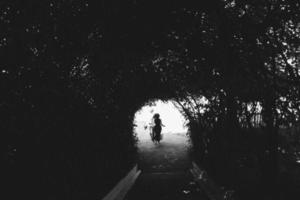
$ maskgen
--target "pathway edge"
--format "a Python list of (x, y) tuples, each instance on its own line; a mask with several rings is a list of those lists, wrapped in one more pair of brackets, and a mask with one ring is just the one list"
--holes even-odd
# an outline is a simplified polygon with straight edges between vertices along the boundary
[(206, 194), (210, 200), (224, 200), (224, 191), (217, 186), (213, 181), (213, 180), (209, 178), (206, 171), (202, 169), (194, 162), (192, 162), (192, 166), (193, 166), (190, 170), (190, 171), (193, 176), (195, 181), (199, 184)]
[(135, 165), (124, 178), (119, 181), (116, 185), (102, 200), (122, 200), (130, 189), (134, 184), (141, 172), (141, 170), (138, 170), (138, 169), (137, 165)]

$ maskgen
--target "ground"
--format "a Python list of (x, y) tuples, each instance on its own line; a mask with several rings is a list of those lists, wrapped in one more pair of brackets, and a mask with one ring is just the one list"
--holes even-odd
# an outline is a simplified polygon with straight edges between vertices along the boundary
[(191, 160), (189, 156), (189, 143), (185, 133), (163, 133), (163, 139), (160, 144), (153, 144), (149, 136), (140, 137), (138, 146), (139, 148), (139, 167), (142, 171), (142, 173), (135, 184), (126, 197), (127, 200), (143, 199), (169, 200), (167, 199), (177, 200), (194, 199), (203, 200), (207, 199), (199, 186), (195, 183), (189, 170), (191, 166)]

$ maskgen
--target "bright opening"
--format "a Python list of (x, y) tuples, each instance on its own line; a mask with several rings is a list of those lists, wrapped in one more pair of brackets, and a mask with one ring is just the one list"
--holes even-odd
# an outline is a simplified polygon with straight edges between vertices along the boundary
[(149, 129), (149, 125), (153, 116), (155, 113), (159, 113), (162, 121), (162, 124), (166, 126), (162, 128), (162, 134), (168, 138), (164, 138), (167, 139), (173, 135), (180, 134), (184, 134), (187, 132), (187, 128), (185, 125), (186, 121), (184, 117), (171, 101), (164, 102), (159, 100), (154, 102), (153, 103), (153, 104), (142, 107), (135, 115), (134, 125), (135, 124), (136, 125), (135, 129), (135, 133), (136, 133), (139, 140), (140, 141), (148, 140), (150, 139), (149, 134), (150, 130)]
[[(142, 107), (139, 111), (136, 112), (135, 117), (134, 123), (136, 126), (134, 131), (138, 139), (137, 145), (140, 159), (139, 164), (143, 170), (158, 171), (168, 171), (182, 169), (187, 169), (190, 164), (189, 156), (188, 156), (190, 147), (191, 147), (189, 138), (186, 133), (187, 133), (187, 127), (184, 126), (186, 122), (184, 117), (177, 108), (173, 105), (172, 101), (163, 102), (158, 100), (159, 101), (152, 102), (153, 104)], [(164, 127), (162, 127), (162, 139), (158, 144), (151, 140), (149, 124), (151, 123), (153, 115), (157, 113), (160, 113), (160, 118)]]

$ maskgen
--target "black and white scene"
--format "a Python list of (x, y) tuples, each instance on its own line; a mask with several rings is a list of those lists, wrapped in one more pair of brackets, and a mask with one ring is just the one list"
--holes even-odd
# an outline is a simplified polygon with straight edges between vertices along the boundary
[(192, 0), (188, 1), (170, 0), (0, 0), (0, 98), (1, 200), (213, 200), (300, 200), (300, 0)]

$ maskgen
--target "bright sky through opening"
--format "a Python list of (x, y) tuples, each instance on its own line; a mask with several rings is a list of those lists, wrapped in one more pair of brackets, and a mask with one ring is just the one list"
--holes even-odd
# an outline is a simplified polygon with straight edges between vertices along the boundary
[(151, 121), (152, 118), (155, 113), (159, 113), (163, 124), (164, 125), (166, 126), (162, 128), (162, 133), (183, 133), (187, 131), (187, 127), (184, 126), (185, 122), (185, 118), (183, 116), (179, 111), (173, 104), (171, 101), (169, 101), (165, 103), (159, 100), (155, 101), (155, 105), (151, 106), (145, 106), (140, 109), (135, 115), (135, 119), (134, 123), (138, 126), (134, 129), (137, 134), (138, 138), (141, 138), (144, 134), (149, 132), (149, 128), (145, 130), (145, 126), (148, 126)]

